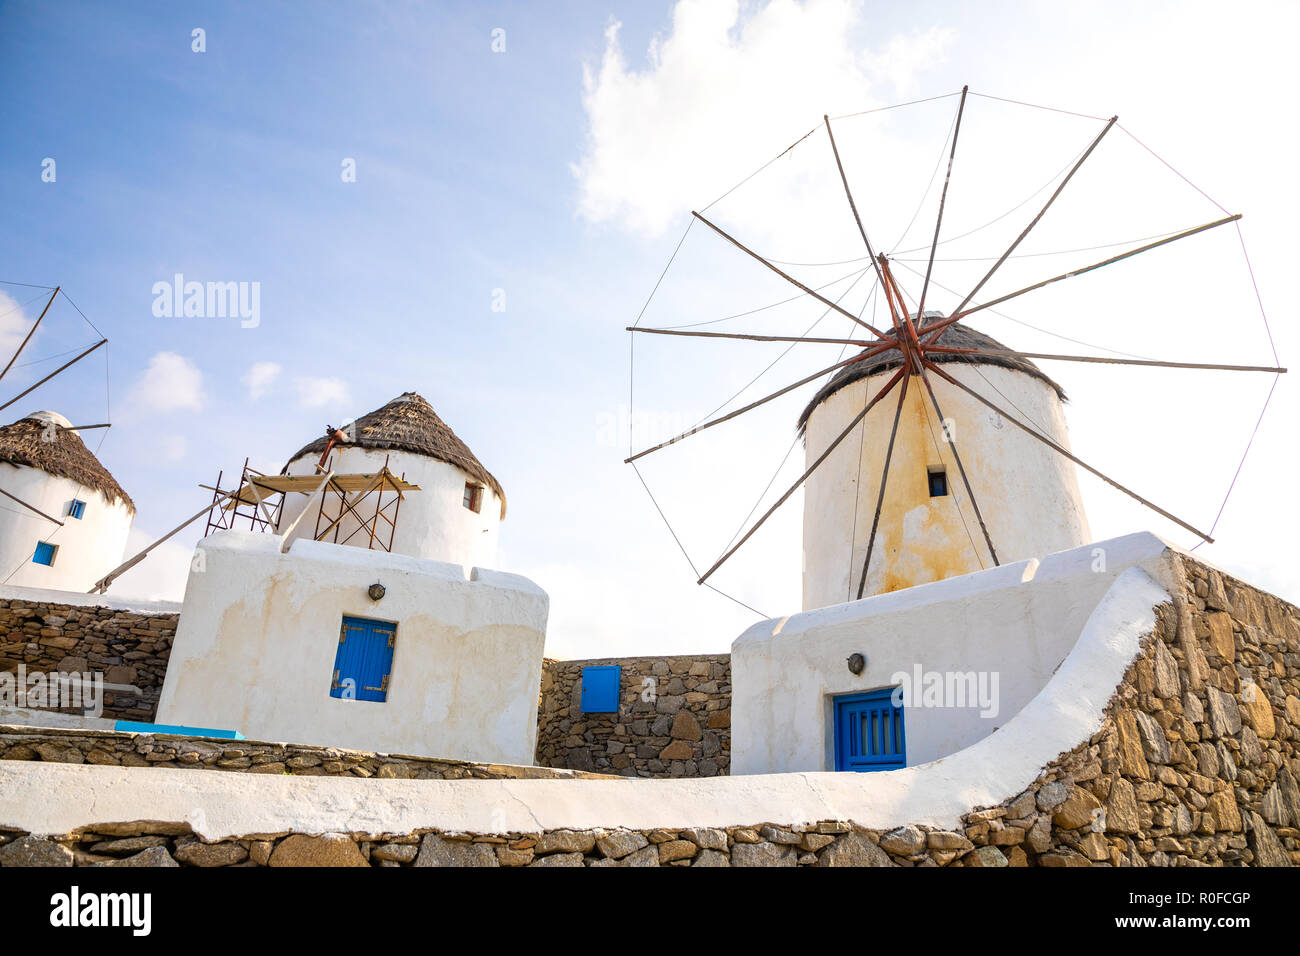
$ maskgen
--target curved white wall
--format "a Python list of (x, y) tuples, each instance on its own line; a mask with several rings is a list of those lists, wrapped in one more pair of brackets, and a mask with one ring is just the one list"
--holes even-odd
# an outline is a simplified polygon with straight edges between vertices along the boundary
[[(939, 760), (973, 745), (1006, 724), (1043, 690), (1075, 647), (1086, 624), (1115, 582), (1135, 568), (1171, 592), (1177, 589), (1177, 573), (1168, 544), (1150, 533), (1136, 533), (1064, 552), (841, 605), (818, 609), (753, 625), (732, 644), (732, 774), (834, 771), (832, 702), (836, 696), (899, 686), (919, 689), (903, 701), (907, 767)], [(988, 688), (987, 699), (924, 697), (931, 676), (967, 688)], [(845, 661), (854, 653), (864, 654), (866, 664), (860, 675), (851, 673)]]
[[(892, 591), (994, 566), (943, 431), (919, 377), (912, 377), (899, 429), (864, 596)], [(952, 434), (1001, 564), (1041, 556), (1081, 545), (1091, 538), (1072, 463), (932, 372), (930, 377), (945, 417), (953, 422)], [(867, 414), (864, 433), (857, 427), (806, 482), (804, 502), (804, 610), (855, 600), (897, 401), (894, 391)], [(946, 363), (946, 372), (1019, 418), (1041, 426), (1048, 437), (1068, 450), (1069, 444), (1062, 405), (1053, 389), (1033, 376), (997, 366)], [(806, 460), (810, 465), (894, 374), (891, 370), (845, 386), (813, 410), (807, 425)], [(949, 495), (930, 498), (927, 468), (946, 466)]]
[[(65, 523), (62, 528), (31, 512), (11, 500), (0, 496), (0, 581), (8, 585), (86, 592), (98, 579), (121, 563), (134, 515), (123, 500), (112, 504), (99, 492), (32, 467), (0, 462), (0, 488)], [(33, 554), (39, 541), (47, 541), (59, 547), (51, 567), (32, 562)], [(74, 499), (86, 502), (82, 519), (69, 518), (67, 509)]]
[(969, 809), (996, 806), (1024, 791), (1047, 766), (1104, 727), (1106, 706), (1157, 620), (1152, 608), (1169, 600), (1168, 592), (1141, 569), (1130, 569), (1113, 582), (1088, 615), (1071, 652), (1038, 695), (996, 733), (942, 760), (886, 773), (800, 773), (651, 780), (616, 778), (605, 780), (395, 780), (213, 772), (159, 768), (143, 773), (134, 768), (0, 760), (0, 825), (39, 834), (66, 834), (140, 818), (185, 821), (205, 840), (287, 832), (391, 835), (425, 829), (498, 834), (592, 828), (673, 829), (751, 825), (758, 821), (803, 824), (840, 819), (879, 831), (907, 824), (959, 830)]
[[(483, 485), (481, 509), (477, 514), (463, 505), (465, 485), (471, 478), (455, 466), (423, 455), (397, 451), (387, 452), (346, 446), (334, 453), (334, 469), (337, 474), (378, 472), (387, 457), (390, 471), (421, 487), (421, 491), (406, 493), (398, 512), (392, 552), (470, 567), (496, 567), (501, 504), (491, 487)], [(313, 537), (321, 504), (318, 499), (290, 536), (290, 541)], [(282, 531), (306, 507), (307, 496), (294, 494), (287, 496), (278, 529)], [(291, 461), (288, 472), (295, 475), (315, 475), (318, 453)], [(350, 514), (342, 523), (336, 540), (340, 543), (360, 525)], [(338, 511), (337, 494), (326, 505), (327, 520), (321, 523), (322, 529)], [(368, 548), (369, 538), (359, 532), (346, 544)], [(356, 509), (366, 518), (374, 513), (373, 493), (368, 506)], [(381, 519), (379, 525), (386, 545), (389, 526)], [(325, 540), (335, 542), (334, 532)], [(386, 502), (392, 499), (391, 493), (385, 495)]]

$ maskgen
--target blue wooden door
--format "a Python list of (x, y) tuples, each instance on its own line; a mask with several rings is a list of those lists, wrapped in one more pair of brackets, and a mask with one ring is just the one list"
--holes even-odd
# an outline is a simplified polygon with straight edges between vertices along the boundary
[(906, 758), (903, 708), (894, 706), (892, 699), (893, 688), (886, 688), (861, 694), (844, 695), (834, 698), (834, 718), (835, 770), (840, 771), (854, 771), (861, 772), (896, 769), (906, 766)]
[(392, 669), (396, 624), (353, 617), (343, 617), (331, 686), (330, 697), (385, 702)]

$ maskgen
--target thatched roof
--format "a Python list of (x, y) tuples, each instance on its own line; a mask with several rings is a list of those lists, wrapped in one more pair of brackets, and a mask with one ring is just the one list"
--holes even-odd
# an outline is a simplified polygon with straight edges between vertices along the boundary
[[(898, 368), (901, 364), (901, 354), (895, 348), (872, 359), (845, 366), (825, 385), (816, 394), (799, 416), (798, 428), (801, 435), (813, 410), (832, 395), (849, 384), (878, 373)], [(1029, 360), (1006, 355), (980, 355), (928, 352), (927, 356), (936, 363), (947, 363), (951, 362), (997, 366), (1022, 372), (1043, 382), (1053, 389), (1063, 402), (1067, 399), (1063, 388)], [(989, 336), (957, 322), (945, 328), (934, 344), (948, 347), (1006, 350), (1006, 346)], [(943, 314), (927, 310), (923, 321), (918, 327), (918, 333), (923, 332), (926, 326), (943, 318)]]
[[(124, 502), (129, 511), (135, 512), (134, 503), (110, 473), (87, 448), (78, 433), (67, 428), (70, 423), (63, 416), (48, 412), (36, 412), (0, 429), (0, 460), (16, 466), (35, 468), (55, 476), (68, 479), (100, 493), (111, 503)], [(45, 440), (51, 423), (57, 427), (51, 433), (54, 440)]]
[[(378, 409), (356, 419), (351, 430), (356, 440), (343, 447), (360, 447), (366, 449), (404, 451), (428, 456), (455, 466), (469, 476), (491, 487), (501, 503), (501, 518), (505, 517), (506, 501), (502, 486), (436, 413), (428, 401), (414, 392), (406, 392)], [(323, 436), (301, 448), (289, 459), (290, 463), (308, 455), (319, 457), (326, 447), (327, 439)]]

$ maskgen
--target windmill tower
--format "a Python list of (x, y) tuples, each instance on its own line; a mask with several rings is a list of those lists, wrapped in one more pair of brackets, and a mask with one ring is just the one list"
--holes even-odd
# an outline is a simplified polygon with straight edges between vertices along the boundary
[[(850, 437), (806, 480), (803, 532), (803, 608), (807, 610), (968, 573), (992, 566), (1072, 548), (1091, 540), (1073, 463), (944, 381), (933, 383), (945, 418), (940, 421), (922, 386), (915, 380), (901, 407), (890, 453), (895, 409), (882, 402), (871, 409)], [(1068, 449), (1063, 389), (1028, 359), (993, 353), (1009, 351), (993, 338), (959, 323), (944, 327), (935, 344), (982, 353), (930, 352), (931, 359), (967, 386), (998, 395), (1054, 443)], [(798, 419), (809, 465), (817, 460), (874, 396), (882, 392), (903, 361), (897, 351), (846, 366), (816, 394)], [(945, 316), (930, 310), (919, 325), (918, 334)], [(966, 452), (959, 467), (954, 446)]]
[(66, 416), (50, 411), (38, 411), (0, 429), (0, 563), (9, 585), (84, 591), (102, 574), (120, 561), (127, 543), (135, 511), (134, 504), (118, 482), (87, 447)]
[[(357, 515), (347, 515), (330, 527), (334, 530), (320, 540), (360, 547), (370, 547), (375, 528), (386, 538), (391, 536), (391, 552), (472, 567), (496, 567), (498, 528), (505, 515), (506, 501), (502, 486), (422, 396), (408, 391), (342, 429), (342, 441), (322, 436), (293, 454), (283, 472), (290, 476), (315, 476), (328, 459), (337, 473), (372, 474), (386, 468), (420, 488), (400, 503), (400, 521), (386, 514), (375, 518), (373, 529)], [(312, 536), (312, 521), (293, 523), (305, 507), (319, 509), (325, 505), (296, 495), (282, 507), (276, 529), (290, 540)]]
[[(690, 429), (628, 455), (628, 465), (720, 426), (816, 381), (825, 382), (798, 420), (807, 451), (805, 472), (778, 496), (771, 482), (714, 563), (692, 558), (641, 473), (636, 473), (701, 584), (762, 615), (743, 600), (723, 592), (709, 581), (795, 493), (805, 488), (803, 607), (813, 609), (1077, 547), (1091, 538), (1077, 486), (1076, 466), (1208, 544), (1216, 523), (1202, 530), (1089, 464), (1070, 450), (1063, 410), (1064, 392), (1035, 361), (1258, 373), (1285, 374), (1274, 348), (1271, 365), (1153, 359), (1101, 346), (1109, 355), (1013, 351), (965, 323), (967, 318), (1029, 294), (1240, 221), (1213, 200), (1224, 216), (1199, 225), (1136, 240), (1048, 252), (1017, 251), (1110, 131), (1118, 126), (1118, 116), (1107, 119), (1070, 166), (1001, 216), (944, 239), (944, 215), (969, 88), (963, 87), (946, 144), (947, 174), (940, 179), (938, 164), (930, 183), (943, 182), (924, 271), (906, 266), (908, 249), (888, 254), (872, 246), (828, 115), (822, 117), (828, 146), (866, 256), (825, 263), (768, 259), (704, 214), (814, 135), (816, 127), (693, 216), (629, 333), (790, 344), (743, 388)], [(640, 323), (695, 222), (793, 287), (801, 295), (717, 318), (650, 328)], [(1018, 211), (1054, 183), (1055, 187), (1000, 256), (947, 256), (945, 262), (992, 263), (965, 293), (934, 278), (938, 246), (970, 237)], [(1078, 254), (1114, 247), (1121, 251), (1001, 294), (990, 282), (1011, 257)], [(796, 345), (820, 349), (841, 345), (838, 361), (735, 408), (742, 397)], [(720, 326), (805, 297), (825, 309), (807, 328), (764, 330)], [(860, 271), (816, 287), (790, 271), (865, 262)], [(874, 272), (875, 286), (860, 306), (846, 298), (860, 278)], [(889, 321), (878, 326), (864, 316), (877, 293), (887, 301)], [(844, 333), (829, 336), (817, 327), (828, 317), (852, 323)], [(920, 279), (919, 290), (904, 288), (892, 266), (900, 265)], [(946, 314), (925, 309), (942, 294), (959, 300)], [(837, 122), (916, 104), (901, 104), (837, 117)], [(850, 278), (854, 281), (833, 299), (822, 293)]]

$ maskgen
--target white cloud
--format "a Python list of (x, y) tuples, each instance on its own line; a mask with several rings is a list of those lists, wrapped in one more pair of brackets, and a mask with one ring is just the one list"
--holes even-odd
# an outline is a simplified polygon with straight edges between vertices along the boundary
[(295, 380), (295, 387), (298, 393), (300, 406), (305, 409), (344, 404), (351, 400), (347, 384), (339, 378), (319, 377), (300, 377)]
[(585, 154), (574, 170), (580, 184), (580, 215), (593, 222), (616, 221), (627, 229), (656, 236), (698, 203), (712, 199), (813, 127), (821, 116), (866, 108), (873, 86), (892, 85), (894, 93), (912, 89), (921, 70), (940, 61), (953, 34), (942, 28), (890, 38), (879, 53), (861, 50), (854, 37), (860, 6), (847, 0), (775, 0), (742, 19), (738, 2), (680, 0), (674, 11), (672, 33), (651, 42), (648, 70), (631, 68), (619, 43), (619, 23), (607, 28), (605, 53), (598, 68), (584, 70), (584, 102), (590, 126)]
[(165, 412), (186, 409), (200, 412), (207, 401), (203, 391), (203, 375), (191, 361), (174, 352), (159, 352), (153, 356), (147, 369), (131, 388), (127, 397), (127, 405), (134, 412), (144, 411)]
[(933, 27), (924, 31), (917, 31), (905, 36), (901, 34), (893, 36), (879, 54), (868, 53), (863, 56), (864, 67), (876, 83), (892, 85), (894, 93), (901, 98), (919, 93), (918, 76), (928, 68), (945, 60), (945, 53), (955, 35), (949, 28)]
[(251, 366), (243, 377), (242, 381), (248, 389), (250, 398), (256, 400), (263, 396), (280, 375), (282, 368), (277, 362), (257, 362)]
[(6, 293), (0, 290), (0, 362), (7, 362), (9, 358), (18, 347), (31, 327), (33, 319), (28, 317), (22, 304)]

